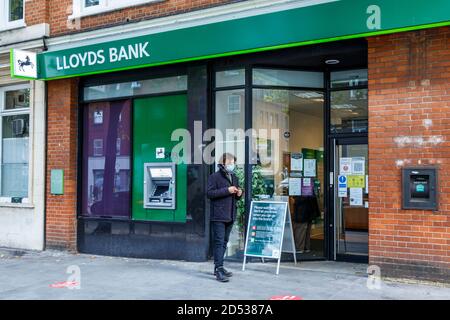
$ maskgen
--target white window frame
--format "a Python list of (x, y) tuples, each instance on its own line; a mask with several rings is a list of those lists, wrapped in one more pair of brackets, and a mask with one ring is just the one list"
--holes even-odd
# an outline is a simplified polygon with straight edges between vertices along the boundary
[[(93, 156), (96, 157), (103, 157), (104, 155), (104, 146), (103, 139), (101, 138), (96, 138), (94, 139), (93, 140)], [(98, 151), (101, 150), (101, 152)]]
[(168, 0), (128, 0), (124, 1), (110, 0), (99, 0), (99, 5), (88, 7), (85, 6), (85, 0), (73, 0), (73, 7), (72, 14), (67, 18), (70, 20), (87, 16), (100, 14), (117, 10), (129, 7), (141, 5), (146, 4), (151, 4), (166, 1)]
[(121, 154), (121, 138), (117, 138), (116, 141), (116, 156), (120, 156)]
[(227, 113), (229, 114), (233, 114), (240, 113), (241, 111), (242, 98), (241, 95), (237, 94), (230, 94), (229, 96), (228, 94), (227, 109)]
[[(30, 84), (22, 84), (10, 86), (0, 87), (0, 205), (7, 203), (12, 203), (12, 197), (1, 197), (1, 187), (2, 171), (1, 165), (3, 162), (3, 148), (2, 143), (3, 139), (2, 134), (3, 117), (7, 116), (22, 115), (29, 114), (29, 133), (28, 140), (29, 138), (28, 147), (28, 184), (27, 197), (22, 199), (22, 204), (27, 204), (30, 202), (32, 186), (31, 185), (31, 170), (32, 162), (31, 164), (32, 143), (33, 139), (32, 132), (33, 128), (32, 121), (32, 89)], [(9, 110), (5, 109), (6, 96), (5, 93), (9, 91), (19, 90), (21, 89), (30, 89), (30, 96), (29, 100), (30, 104), (28, 108), (23, 108), (13, 109)]]
[(2, 31), (24, 27), (26, 26), (25, 21), (26, 0), (22, 0), (23, 2), (23, 15), (22, 19), (10, 22), (9, 17), (10, 13), (9, 6), (10, 1), (8, 0), (0, 0), (0, 31)]

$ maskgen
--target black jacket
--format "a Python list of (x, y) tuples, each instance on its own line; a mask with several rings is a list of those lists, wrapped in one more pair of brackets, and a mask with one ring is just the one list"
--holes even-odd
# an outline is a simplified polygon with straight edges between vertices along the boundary
[(294, 211), (294, 221), (297, 223), (310, 223), (316, 218), (320, 216), (320, 212), (316, 196), (297, 196), (293, 198), (295, 198)]
[(228, 187), (233, 186), (239, 188), (239, 184), (238, 179), (235, 174), (231, 174), (232, 182), (227, 178), (226, 169), (221, 165), (219, 165), (219, 170), (208, 177), (207, 196), (211, 201), (212, 206), (211, 211), (210, 220), (215, 221), (230, 222), (236, 220), (237, 210), (237, 201), (241, 198), (234, 194), (229, 194)]

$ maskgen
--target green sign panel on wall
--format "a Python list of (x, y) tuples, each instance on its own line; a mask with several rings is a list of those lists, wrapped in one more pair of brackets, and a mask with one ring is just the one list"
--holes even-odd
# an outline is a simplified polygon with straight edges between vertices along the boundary
[(50, 193), (54, 195), (60, 195), (64, 194), (64, 170), (60, 169), (52, 169), (51, 171), (50, 184)]
[(439, 26), (450, 25), (450, 0), (435, 0), (431, 2), (426, 0), (341, 0), (241, 18), (143, 36), (57, 51), (42, 52), (38, 56), (38, 78), (46, 80), (107, 72), (209, 58), (297, 46), (301, 45), (383, 34)]

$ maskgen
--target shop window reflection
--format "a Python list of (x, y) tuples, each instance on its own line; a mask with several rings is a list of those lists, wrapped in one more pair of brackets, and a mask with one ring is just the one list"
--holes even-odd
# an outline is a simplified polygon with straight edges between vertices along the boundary
[(368, 89), (352, 89), (350, 90), (345, 90), (335, 91), (331, 93), (331, 133), (359, 133), (368, 131)]
[[(225, 90), (216, 92), (216, 122), (215, 153), (216, 157), (215, 168), (217, 168), (218, 159), (225, 151), (233, 154), (237, 157), (235, 173), (239, 180), (241, 187), (245, 187), (245, 176), (244, 172), (245, 158), (245, 94), (244, 89), (237, 89), (233, 90)], [(237, 220), (230, 235), (230, 238), (226, 252), (226, 257), (238, 258), (242, 256), (244, 247), (245, 211), (245, 202), (243, 197), (238, 203), (238, 209)]]
[(252, 162), (252, 200), (281, 200), (288, 199), (294, 228), (294, 237), (299, 259), (314, 259), (323, 257), (324, 231), (324, 196), (323, 192), (324, 180), (323, 116), (324, 108), (323, 92), (313, 91), (273, 89), (253, 89), (253, 114), (257, 115), (253, 120), (253, 132), (250, 158)]
[(131, 173), (130, 168), (130, 118), (131, 100), (93, 103), (86, 106), (84, 117), (83, 183), (82, 198), (82, 214), (88, 216), (117, 217), (129, 217)]

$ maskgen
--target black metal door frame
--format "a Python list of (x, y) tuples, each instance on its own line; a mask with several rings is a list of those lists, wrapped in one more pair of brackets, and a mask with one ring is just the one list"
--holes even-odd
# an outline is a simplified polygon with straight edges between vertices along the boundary
[(335, 203), (335, 183), (334, 185), (335, 176), (339, 174), (339, 169), (336, 163), (336, 146), (341, 145), (355, 145), (368, 144), (368, 139), (367, 135), (355, 136), (348, 135), (340, 137), (333, 137), (331, 136), (328, 138), (327, 149), (329, 157), (328, 166), (328, 179), (329, 179), (327, 191), (327, 203), (329, 224), (328, 225), (328, 251), (328, 259), (330, 260), (350, 262), (367, 263), (368, 261), (368, 256), (352, 254), (338, 254), (336, 251), (335, 217), (335, 212), (336, 208)]

